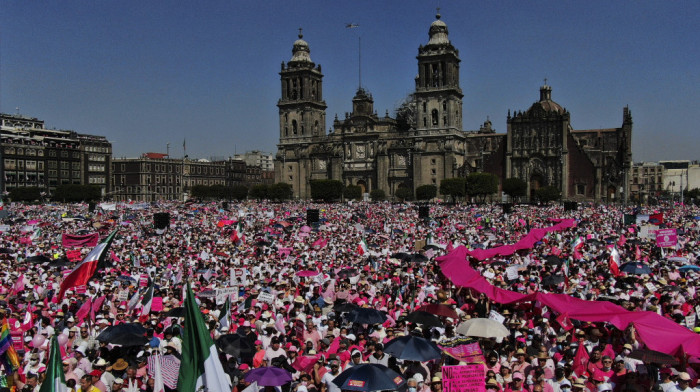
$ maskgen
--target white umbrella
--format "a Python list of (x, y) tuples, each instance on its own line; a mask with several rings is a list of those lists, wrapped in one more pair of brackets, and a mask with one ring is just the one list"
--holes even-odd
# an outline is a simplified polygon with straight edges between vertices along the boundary
[(462, 335), (489, 338), (506, 337), (510, 335), (510, 331), (501, 323), (492, 319), (482, 318), (473, 318), (462, 323), (457, 327), (456, 332)]

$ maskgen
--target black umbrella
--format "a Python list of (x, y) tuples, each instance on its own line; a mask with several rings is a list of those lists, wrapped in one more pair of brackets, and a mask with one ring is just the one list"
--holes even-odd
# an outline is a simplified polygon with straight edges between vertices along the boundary
[(51, 261), (45, 264), (50, 268), (58, 268), (75, 265), (75, 264), (64, 258), (59, 258), (61, 259), (56, 259)]
[(334, 378), (332, 382), (340, 388), (340, 390), (369, 392), (370, 391), (393, 390), (398, 390), (405, 386), (405, 381), (403, 377), (394, 371), (383, 365), (379, 364), (360, 364), (347, 369)]
[(256, 350), (254, 344), (249, 339), (238, 334), (226, 334), (220, 336), (216, 341), (216, 346), (225, 353), (235, 357), (244, 356), (253, 356)]
[(402, 252), (398, 252), (391, 255), (390, 257), (399, 260), (407, 260), (411, 258), (411, 255), (407, 253)]
[(508, 264), (504, 261), (495, 261), (490, 264), (492, 266), (504, 266)]
[(414, 311), (406, 316), (406, 321), (414, 323), (421, 324), (428, 327), (444, 327), (444, 325), (437, 316), (427, 312), (423, 311)]
[(563, 264), (563, 262), (558, 256), (554, 255), (550, 255), (546, 257), (545, 265), (559, 266)]
[(47, 263), (51, 262), (51, 259), (49, 257), (42, 255), (37, 255), (35, 256), (27, 257), (26, 262), (37, 263)]
[(399, 359), (409, 360), (422, 362), (441, 358), (442, 353), (439, 347), (434, 343), (429, 340), (416, 336), (410, 335), (395, 338), (387, 343), (384, 348), (384, 352), (390, 354)]
[(0, 254), (9, 254), (13, 253), (13, 250), (8, 248), (0, 248)]
[(620, 270), (629, 274), (641, 275), (646, 274), (650, 274), (651, 270), (648, 266), (642, 263), (638, 262), (629, 262), (624, 264), (620, 268)]
[(428, 250), (438, 250), (442, 249), (438, 246), (433, 244), (428, 244), (430, 245), (426, 245), (423, 249)]
[(565, 281), (565, 277), (561, 275), (551, 275), (546, 277), (542, 280), (542, 285), (545, 286), (555, 286)]
[(145, 336), (146, 330), (141, 324), (133, 323), (126, 323), (108, 327), (96, 337), (99, 342), (104, 342), (126, 346), (136, 346), (145, 345), (150, 340)]
[(358, 306), (352, 303), (346, 302), (341, 302), (343, 303), (338, 303), (333, 306), (333, 310), (336, 312), (342, 313), (346, 312), (350, 312), (354, 310), (359, 308)]
[(358, 275), (358, 273), (357, 269), (353, 268), (348, 268), (350, 269), (344, 269), (338, 272), (337, 276), (342, 279), (346, 279)]
[(425, 262), (429, 261), (428, 257), (422, 254), (418, 253), (410, 255), (410, 259), (404, 261), (410, 262), (417, 263)]
[(648, 349), (637, 349), (639, 350), (632, 351), (629, 356), (631, 358), (640, 360), (646, 363), (655, 363), (661, 365), (665, 364), (673, 366), (679, 364), (679, 360), (671, 355), (657, 351)]
[(185, 315), (184, 307), (177, 307), (170, 310), (166, 313), (166, 317), (184, 317)]
[(373, 308), (357, 308), (346, 315), (346, 319), (351, 322), (362, 324), (368, 324), (372, 325), (377, 324), (381, 324), (387, 320), (387, 315), (383, 312)]

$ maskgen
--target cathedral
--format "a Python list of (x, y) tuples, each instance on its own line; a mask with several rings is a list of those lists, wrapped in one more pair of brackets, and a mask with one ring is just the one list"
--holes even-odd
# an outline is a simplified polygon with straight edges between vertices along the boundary
[(310, 181), (316, 179), (339, 179), (343, 184), (360, 186), (365, 194), (377, 188), (383, 190), (389, 199), (401, 188), (415, 189), (423, 185), (439, 185), (446, 178), (464, 177), (472, 172), (486, 172), (496, 174), (500, 180), (515, 177), (525, 181), (531, 199), (538, 187), (555, 186), (561, 190), (563, 200), (619, 202), (626, 194), (626, 173), (631, 165), (631, 140), (632, 122), (630, 110), (624, 107), (621, 128), (574, 130), (570, 123), (570, 112), (552, 100), (552, 88), (545, 83), (540, 89), (539, 100), (526, 110), (507, 114), (507, 133), (496, 133), (488, 118), (478, 130), (464, 131), (462, 125), (462, 92), (459, 80), (460, 61), (459, 52), (449, 40), (447, 25), (438, 16), (430, 26), (428, 43), (418, 47), (418, 71), (411, 99), (398, 110), (394, 119), (388, 113), (380, 117), (374, 109), (372, 94), (360, 86), (352, 100), (352, 111), (341, 118), (335, 117), (330, 132), (326, 132), (326, 105), (323, 99), (323, 76), (320, 64), (315, 64), (311, 59), (309, 46), (300, 33), (293, 45), (291, 61), (281, 64), (281, 97), (278, 102), (280, 125), (280, 137), (275, 162), (275, 181), (291, 184), (295, 198), (310, 198)]

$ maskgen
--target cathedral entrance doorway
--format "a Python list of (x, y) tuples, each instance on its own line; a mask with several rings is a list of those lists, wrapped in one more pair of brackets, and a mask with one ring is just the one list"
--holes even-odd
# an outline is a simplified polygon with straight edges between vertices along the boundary
[(615, 186), (608, 186), (607, 188), (606, 197), (606, 201), (611, 202), (613, 202), (615, 199), (616, 190)]
[(538, 174), (533, 174), (530, 179), (530, 193), (529, 197), (531, 202), (536, 200), (536, 191), (543, 186), (544, 182), (542, 175)]
[(367, 193), (367, 189), (366, 182), (363, 180), (359, 180), (356, 185), (360, 187), (361, 188), (361, 192), (362, 194)]

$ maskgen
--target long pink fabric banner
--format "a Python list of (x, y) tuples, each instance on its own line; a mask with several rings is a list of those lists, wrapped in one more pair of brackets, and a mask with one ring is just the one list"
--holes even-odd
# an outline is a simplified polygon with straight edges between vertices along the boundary
[[(635, 326), (641, 341), (650, 349), (678, 356), (685, 354), (700, 356), (700, 336), (668, 319), (654, 312), (645, 311), (633, 312), (606, 301), (587, 301), (563, 294), (542, 293), (524, 294), (498, 288), (492, 285), (477, 271), (470, 266), (467, 260), (468, 255), (473, 257), (473, 252), (468, 251), (464, 246), (460, 246), (448, 254), (437, 258), (443, 274), (457, 286), (473, 289), (486, 295), (495, 302), (506, 304), (520, 302), (537, 301), (562, 314), (567, 314), (569, 318), (583, 321), (598, 322), (609, 322), (617, 328), (623, 330), (631, 323)], [(545, 230), (549, 231), (564, 230), (564, 220), (557, 225), (548, 228), (535, 230)], [(524, 239), (530, 236), (531, 232)]]

